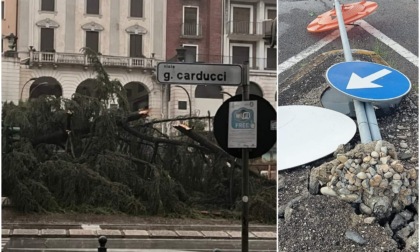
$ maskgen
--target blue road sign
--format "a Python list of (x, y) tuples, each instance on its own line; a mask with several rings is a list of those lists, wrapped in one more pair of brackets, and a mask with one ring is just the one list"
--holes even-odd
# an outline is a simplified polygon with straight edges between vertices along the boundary
[(368, 102), (373, 102), (388, 101), (401, 98), (409, 92), (411, 88), (411, 82), (404, 74), (390, 67), (374, 63), (368, 62), (354, 61), (356, 62), (344, 62), (333, 65), (326, 71), (326, 77), (329, 84), (334, 88), (341, 92), (358, 100)]

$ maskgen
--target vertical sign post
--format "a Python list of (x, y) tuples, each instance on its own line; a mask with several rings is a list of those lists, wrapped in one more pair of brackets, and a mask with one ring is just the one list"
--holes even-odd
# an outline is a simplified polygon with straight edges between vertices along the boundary
[[(242, 170), (243, 174), (242, 191), (242, 203), (243, 207), (242, 216), (242, 252), (248, 252), (249, 248), (249, 244), (248, 243), (249, 239), (248, 234), (249, 234), (248, 229), (249, 221), (248, 217), (249, 213), (249, 153), (247, 148), (242, 148)], [(243, 79), (242, 88), (243, 92), (242, 99), (244, 101), (249, 101), (249, 62), (244, 62), (243, 76), (242, 81)]]

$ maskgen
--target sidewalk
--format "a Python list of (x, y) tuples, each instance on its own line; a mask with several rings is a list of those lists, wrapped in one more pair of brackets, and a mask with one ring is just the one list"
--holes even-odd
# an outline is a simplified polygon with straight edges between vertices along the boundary
[[(219, 218), (213, 218), (193, 219), (189, 218), (183, 219), (142, 216), (112, 215), (74, 214), (25, 214), (16, 212), (3, 204), (2, 211), (2, 238), (9, 238), (14, 237), (37, 238), (89, 238), (98, 237), (103, 235), (109, 238), (143, 238), (176, 239), (241, 239), (241, 227), (240, 220), (230, 220)], [(276, 225), (249, 224), (249, 239), (274, 240), (277, 238)]]

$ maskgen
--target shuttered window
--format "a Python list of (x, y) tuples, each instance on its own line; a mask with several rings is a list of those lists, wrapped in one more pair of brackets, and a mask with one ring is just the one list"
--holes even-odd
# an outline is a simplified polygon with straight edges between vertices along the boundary
[(142, 53), (142, 35), (134, 34), (130, 34), (130, 57), (144, 57)]
[(55, 9), (55, 0), (42, 0), (41, 3), (41, 10), (44, 11), (54, 11)]
[(87, 4), (86, 11), (87, 14), (99, 14), (99, 0), (87, 0)]
[(40, 50), (44, 52), (52, 52), (54, 49), (54, 29), (52, 28), (41, 28), (41, 43)]
[(277, 55), (277, 49), (275, 48), (267, 48), (267, 53), (266, 58), (267, 62), (266, 69), (275, 70), (277, 66), (277, 61), (276, 63)]
[(93, 31), (86, 31), (86, 47), (88, 47), (92, 50), (96, 52), (100, 51), (99, 50), (98, 46), (99, 44), (99, 32)]
[(131, 0), (130, 9), (130, 17), (143, 17), (143, 0)]

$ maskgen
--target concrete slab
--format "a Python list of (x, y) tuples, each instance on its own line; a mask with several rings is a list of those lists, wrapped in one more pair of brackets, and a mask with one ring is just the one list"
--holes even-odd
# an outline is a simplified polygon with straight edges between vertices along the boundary
[(2, 229), (1, 235), (2, 237), (6, 237), (10, 235), (10, 229)]
[(160, 238), (164, 237), (169, 238), (167, 237), (174, 238), (179, 236), (173, 231), (171, 230), (151, 230), (149, 231), (148, 231), (150, 236), (153, 237), (160, 237)]
[(42, 229), (41, 232), (41, 236), (46, 236), (55, 237), (59, 236), (57, 237), (67, 236), (67, 232), (66, 229)]
[[(226, 231), (231, 237), (232, 238), (241, 238), (242, 236), (242, 232), (240, 231)], [(253, 233), (249, 232), (248, 235), (249, 238), (255, 238), (255, 235)]]
[(38, 236), (39, 234), (39, 230), (37, 229), (14, 229), (13, 231), (13, 235), (16, 236)]
[(201, 231), (204, 235), (205, 237), (210, 238), (230, 238), (230, 237), (227, 232), (221, 231)]
[(175, 230), (175, 231), (178, 235), (179, 237), (186, 238), (202, 238), (204, 235), (198, 231), (180, 230)]
[(277, 233), (273, 232), (252, 232), (257, 238), (274, 239), (278, 238), (277, 237)]
[(131, 238), (148, 237), (149, 237), (149, 233), (145, 230), (123, 230), (123, 232), (125, 235), (125, 237)]
[(96, 231), (98, 236), (104, 235), (105, 236), (109, 238), (110, 237), (121, 237), (123, 236), (120, 230), (98, 230)]
[(70, 237), (96, 237), (97, 235), (95, 230), (91, 230), (75, 229), (69, 229), (69, 233)]

